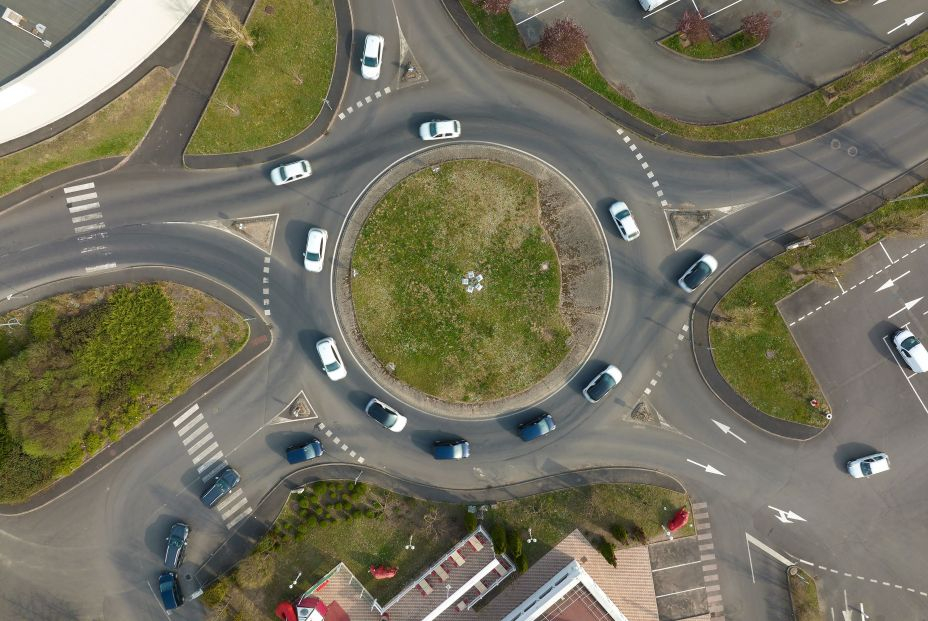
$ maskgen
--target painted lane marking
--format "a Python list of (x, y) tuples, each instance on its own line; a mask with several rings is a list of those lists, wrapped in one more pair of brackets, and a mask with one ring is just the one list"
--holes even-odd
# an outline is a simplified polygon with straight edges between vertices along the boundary
[(96, 230), (103, 229), (106, 227), (105, 223), (101, 222), (98, 223), (76, 227), (74, 228), (75, 233), (81, 233)]
[(191, 442), (198, 436), (204, 433), (209, 427), (207, 423), (203, 423), (201, 426), (196, 429), (186, 437), (182, 439), (182, 443), (185, 447)]
[(98, 197), (97, 192), (91, 192), (89, 193), (67, 197), (65, 197), (66, 203), (70, 205), (71, 203), (81, 202), (94, 199)]
[(194, 465), (198, 464), (209, 455), (218, 448), (218, 442), (214, 442), (211, 444), (199, 454), (192, 458)]
[(697, 466), (698, 467), (704, 469), (707, 473), (720, 475), (725, 477), (725, 474), (712, 466), (708, 464), (704, 465), (692, 460), (687, 458), (686, 461)]
[(83, 184), (77, 185), (64, 188), (64, 193), (68, 193), (90, 189), (94, 188), (95, 186), (94, 182), (90, 182)]
[(115, 268), (118, 265), (114, 262), (103, 264), (97, 266), (85, 267), (85, 271), (88, 273)]
[(74, 225), (81, 222), (99, 219), (102, 219), (103, 215), (99, 211), (94, 213), (88, 214), (80, 216), (72, 217), (71, 220)]
[(199, 409), (198, 404), (194, 404), (173, 422), (174, 426), (176, 427), (183, 423), (186, 419), (193, 415)]
[(73, 206), (68, 208), (69, 213), (77, 213), (90, 210), (100, 208), (100, 202), (91, 202), (93, 203), (82, 204), (84, 205)]

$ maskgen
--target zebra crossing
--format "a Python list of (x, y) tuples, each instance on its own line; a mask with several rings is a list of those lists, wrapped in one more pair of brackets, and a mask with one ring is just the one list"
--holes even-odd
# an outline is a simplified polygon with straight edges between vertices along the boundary
[[(204, 483), (209, 483), (225, 467), (229, 465), (201, 411), (198, 404), (194, 404), (173, 421), (173, 425), (199, 476)], [(241, 487), (237, 487), (234, 491), (215, 506), (227, 528), (232, 529), (242, 520), (252, 513), (253, 509), (249, 506), (248, 501)]]
[[(111, 254), (101, 242), (107, 238), (106, 228), (94, 181), (64, 188), (65, 200), (74, 230), (82, 244), (81, 254), (89, 257), (98, 255), (106, 257)], [(85, 267), (87, 273), (115, 268), (117, 264), (112, 261), (91, 266)]]

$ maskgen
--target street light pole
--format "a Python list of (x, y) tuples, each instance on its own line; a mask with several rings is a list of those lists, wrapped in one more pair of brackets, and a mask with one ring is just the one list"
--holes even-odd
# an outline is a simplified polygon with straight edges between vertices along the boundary
[(533, 537), (532, 532), (532, 528), (529, 528), (529, 536), (526, 540), (527, 543), (534, 543), (538, 541), (537, 538)]
[(302, 573), (300, 570), (297, 575), (294, 579), (290, 584), (288, 588), (291, 589), (295, 586), (300, 577), (301, 577)]
[(354, 480), (354, 485), (358, 485), (357, 484), (363, 473), (363, 471), (359, 471), (358, 475), (357, 476)]
[(415, 546), (412, 544), (412, 540), (413, 536), (411, 535), (410, 535), (408, 544), (404, 547), (407, 550), (414, 550)]

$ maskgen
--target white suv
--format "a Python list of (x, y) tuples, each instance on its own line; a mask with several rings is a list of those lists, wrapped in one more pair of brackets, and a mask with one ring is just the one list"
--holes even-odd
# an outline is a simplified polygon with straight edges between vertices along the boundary
[(380, 76), (384, 39), (381, 35), (369, 34), (365, 37), (363, 55), (361, 58), (361, 72), (362, 78), (370, 80), (377, 80)]
[(847, 462), (847, 469), (850, 475), (854, 478), (866, 478), (878, 473), (890, 470), (890, 463), (887, 453), (876, 453)]

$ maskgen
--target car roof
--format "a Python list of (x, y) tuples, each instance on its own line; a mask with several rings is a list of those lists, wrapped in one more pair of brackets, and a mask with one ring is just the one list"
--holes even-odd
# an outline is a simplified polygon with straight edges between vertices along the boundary
[(365, 38), (365, 48), (364, 52), (366, 56), (370, 52), (376, 52), (377, 46), (381, 45), (383, 41), (383, 37), (375, 34), (368, 34)]

